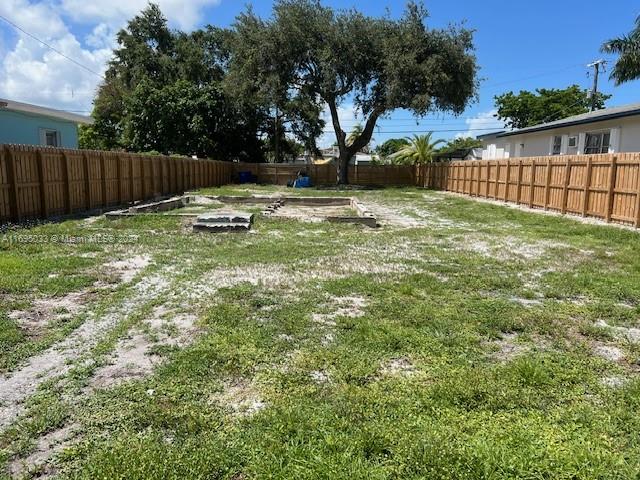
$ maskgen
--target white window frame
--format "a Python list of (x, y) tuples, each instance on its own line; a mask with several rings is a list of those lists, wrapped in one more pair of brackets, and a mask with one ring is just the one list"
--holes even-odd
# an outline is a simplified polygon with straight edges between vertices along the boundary
[(61, 133), (59, 130), (52, 128), (40, 128), (40, 145), (43, 146), (53, 147), (47, 144), (47, 135), (53, 132), (56, 136), (56, 146), (53, 148), (58, 148), (62, 146), (61, 137)]
[[(568, 138), (568, 144), (567, 142), (568, 148), (577, 148), (579, 140), (577, 135), (569, 135)], [(572, 143), (572, 139), (573, 141), (573, 146)]]
[[(587, 132), (585, 134), (585, 139), (582, 154), (599, 154), (608, 153), (611, 145), (611, 129), (606, 129), (602, 130)], [(590, 148), (588, 145), (588, 141), (590, 136), (596, 136), (600, 137), (598, 151), (586, 151)], [(604, 143), (604, 139), (605, 135), (609, 135), (609, 139), (608, 143), (605, 149)]]
[[(557, 155), (561, 155), (562, 153), (562, 135), (553, 135), (551, 138), (551, 142), (550, 155), (554, 156)], [(556, 140), (558, 140), (558, 142), (556, 145)]]

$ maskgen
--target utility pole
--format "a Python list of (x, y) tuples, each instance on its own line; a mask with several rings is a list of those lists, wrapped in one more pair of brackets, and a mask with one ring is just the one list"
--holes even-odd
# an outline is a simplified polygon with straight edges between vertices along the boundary
[(607, 61), (603, 59), (599, 59), (586, 66), (594, 69), (593, 80), (593, 85), (592, 89), (590, 93), (591, 101), (591, 112), (595, 111), (596, 107), (598, 88), (598, 83), (599, 75), (602, 65), (602, 71), (604, 71), (604, 67)]

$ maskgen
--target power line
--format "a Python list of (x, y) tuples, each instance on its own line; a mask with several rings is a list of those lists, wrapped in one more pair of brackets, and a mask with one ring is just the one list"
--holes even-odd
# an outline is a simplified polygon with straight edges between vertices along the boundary
[(4, 20), (7, 23), (24, 34), (37, 41), (43, 45), (74, 64), (83, 69), (103, 79), (105, 78), (103, 75), (89, 68), (72, 58), (68, 56), (46, 42), (25, 30), (8, 19), (0, 14), (0, 19)]
[[(439, 129), (417, 130), (408, 130), (388, 131), (384, 131), (375, 132), (375, 134), (384, 134), (421, 133), (426, 133), (431, 132), (435, 133), (458, 132), (462, 130), (469, 131), (494, 131), (502, 127), (497, 127), (495, 128), (476, 128), (466, 129), (462, 128), (454, 129)], [(334, 130), (323, 130), (323, 133), (334, 133)]]

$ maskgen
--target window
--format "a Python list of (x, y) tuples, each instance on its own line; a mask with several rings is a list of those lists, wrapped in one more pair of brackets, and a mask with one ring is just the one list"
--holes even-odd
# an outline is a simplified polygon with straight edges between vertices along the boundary
[(576, 136), (570, 136), (568, 140), (568, 147), (571, 148), (576, 148), (578, 145), (578, 137)]
[(562, 137), (560, 136), (555, 136), (553, 137), (552, 146), (552, 155), (558, 155), (561, 153)]
[(41, 139), (41, 145), (52, 147), (60, 147), (60, 135), (59, 131), (52, 129), (41, 129), (40, 135)]
[(586, 133), (585, 145), (584, 154), (593, 154), (608, 153), (609, 149), (610, 141), (610, 132), (602, 132), (598, 133)]

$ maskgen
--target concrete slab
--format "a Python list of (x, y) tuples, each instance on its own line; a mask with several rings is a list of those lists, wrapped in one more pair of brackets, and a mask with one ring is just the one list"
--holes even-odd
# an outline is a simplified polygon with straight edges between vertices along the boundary
[(193, 226), (193, 231), (198, 232), (223, 233), (228, 232), (248, 232), (251, 227), (251, 223), (230, 223), (195, 223)]
[(245, 223), (249, 224), (253, 223), (254, 218), (254, 214), (243, 212), (232, 212), (217, 211), (213, 212), (209, 212), (202, 214), (197, 217), (197, 223), (232, 224), (241, 223)]

